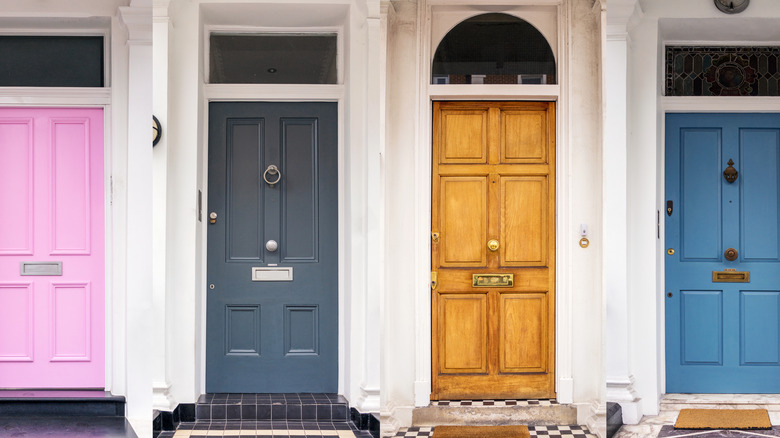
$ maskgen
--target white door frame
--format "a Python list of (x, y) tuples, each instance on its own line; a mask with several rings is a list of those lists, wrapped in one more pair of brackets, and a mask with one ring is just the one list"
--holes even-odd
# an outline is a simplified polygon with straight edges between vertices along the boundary
[[(557, 400), (561, 403), (573, 403), (574, 385), (572, 374), (572, 325), (573, 299), (571, 281), (571, 249), (563, 242), (570, 242), (575, 236), (571, 229), (571, 199), (569, 195), (573, 181), (569, 178), (570, 148), (571, 140), (569, 94), (568, 40), (570, 32), (570, 4), (564, 0), (530, 1), (492, 1), (496, 6), (544, 5), (555, 9), (558, 19), (556, 58), (558, 85), (431, 85), (432, 35), (433, 6), (462, 7), (463, 20), (484, 12), (469, 8), (466, 2), (455, 0), (420, 0), (418, 7), (418, 43), (420, 88), (417, 119), (418, 140), (416, 144), (414, 174), (418, 189), (414, 200), (415, 212), (414, 246), (415, 266), (415, 317), (417, 328), (414, 398), (416, 406), (421, 407), (430, 404), (432, 365), (431, 351), (432, 345), (430, 283), (431, 258), (430, 254), (431, 210), (432, 145), (431, 140), (432, 100), (495, 100), (518, 101), (556, 101), (556, 336), (555, 349), (556, 358), (555, 373)], [(534, 23), (533, 19), (510, 10), (506, 12)]]

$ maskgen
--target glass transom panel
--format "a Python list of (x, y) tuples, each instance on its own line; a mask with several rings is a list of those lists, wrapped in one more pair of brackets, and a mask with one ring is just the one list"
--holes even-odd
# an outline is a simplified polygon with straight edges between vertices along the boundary
[(531, 24), (519, 18), (504, 13), (489, 13), (473, 17), (462, 22), (449, 31), (438, 46), (434, 56), (432, 68), (432, 84), (556, 84), (556, 66), (553, 51), (545, 37)]
[(667, 96), (780, 96), (780, 47), (757, 47), (735, 46), (730, 47), (696, 46), (666, 46), (665, 89)]
[(337, 84), (337, 34), (210, 34), (210, 83), (261, 84)]

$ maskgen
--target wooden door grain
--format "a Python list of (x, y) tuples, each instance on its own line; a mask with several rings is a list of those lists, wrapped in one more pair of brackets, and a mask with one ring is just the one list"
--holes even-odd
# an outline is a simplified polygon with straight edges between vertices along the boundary
[[(433, 125), (432, 231), (440, 236), (432, 242), (432, 268), (438, 279), (432, 290), (433, 399), (555, 398), (554, 362), (555, 294), (555, 107), (551, 102), (434, 102)], [(473, 274), (513, 274), (511, 287), (473, 287)], [(490, 240), (498, 241), (498, 248), (492, 251), (488, 246)]]

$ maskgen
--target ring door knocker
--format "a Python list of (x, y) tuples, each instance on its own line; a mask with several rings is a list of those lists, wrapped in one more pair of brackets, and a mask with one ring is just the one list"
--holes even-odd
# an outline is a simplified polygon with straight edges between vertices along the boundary
[[(280, 182), (282, 176), (280, 170), (274, 165), (269, 165), (263, 174), (263, 179), (269, 186), (273, 188), (276, 184)], [(269, 180), (269, 175), (271, 179), (275, 177), (275, 180)]]

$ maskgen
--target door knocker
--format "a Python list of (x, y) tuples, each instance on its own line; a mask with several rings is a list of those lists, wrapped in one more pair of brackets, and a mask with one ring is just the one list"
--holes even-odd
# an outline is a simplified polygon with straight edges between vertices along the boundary
[[(263, 179), (270, 187), (274, 187), (281, 179), (281, 173), (278, 168), (274, 165), (269, 165), (263, 174)], [(274, 181), (269, 180), (269, 176), (272, 178), (276, 177)]]
[(727, 182), (732, 183), (737, 180), (738, 176), (738, 171), (733, 167), (734, 163), (732, 159), (729, 159), (728, 163), (728, 167), (724, 170), (723, 175)]

